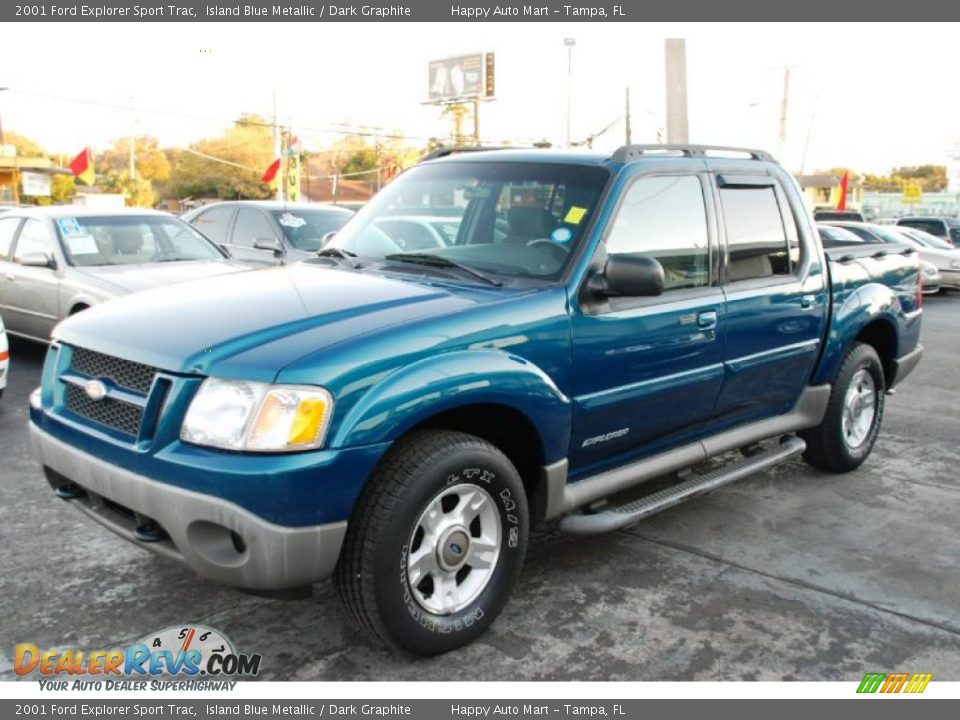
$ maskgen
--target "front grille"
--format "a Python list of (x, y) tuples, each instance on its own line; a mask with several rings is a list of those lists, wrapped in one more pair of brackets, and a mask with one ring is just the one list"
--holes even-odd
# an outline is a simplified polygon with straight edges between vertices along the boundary
[(136, 405), (126, 403), (109, 397), (98, 400), (91, 400), (83, 389), (67, 383), (66, 387), (65, 402), (66, 408), (72, 413), (88, 419), (95, 423), (108, 427), (131, 436), (136, 437), (138, 433), (143, 412), (142, 408)]
[(97, 379), (108, 379), (115, 385), (131, 391), (145, 395), (149, 392), (152, 382), (157, 370), (150, 366), (114, 357), (86, 349), (77, 347), (73, 349), (70, 369)]

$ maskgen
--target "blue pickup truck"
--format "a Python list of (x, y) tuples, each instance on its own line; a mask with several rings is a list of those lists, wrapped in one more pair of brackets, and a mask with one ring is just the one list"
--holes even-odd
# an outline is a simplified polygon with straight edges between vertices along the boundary
[(864, 463), (878, 436), (886, 397), (920, 360), (921, 291), (916, 252), (908, 246), (824, 251), (795, 181), (762, 151), (663, 145), (623, 147), (611, 154), (529, 150), (440, 153), (399, 176), (327, 242), (316, 258), (283, 268), (248, 272), (123, 298), (72, 317), (57, 327), (29, 415), (33, 451), (55, 493), (122, 537), (190, 567), (202, 576), (260, 593), (296, 593), (331, 576), (352, 620), (387, 644), (416, 654), (438, 654), (473, 640), (497, 618), (518, 578), (532, 525), (548, 522), (579, 535), (611, 531), (801, 453), (818, 468), (844, 473)]

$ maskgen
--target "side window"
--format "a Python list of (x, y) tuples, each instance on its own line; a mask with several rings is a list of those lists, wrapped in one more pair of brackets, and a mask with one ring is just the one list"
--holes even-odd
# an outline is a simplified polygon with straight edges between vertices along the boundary
[(0, 260), (8, 260), (14, 234), (20, 222), (20, 218), (0, 218)]
[(214, 206), (195, 217), (192, 223), (197, 229), (215, 243), (222, 244), (228, 242), (227, 234), (229, 229), (229, 224), (235, 209), (231, 206)]
[(664, 268), (665, 290), (702, 287), (710, 284), (709, 245), (705, 204), (701, 182), (696, 176), (658, 176), (638, 179), (628, 190), (606, 241), (606, 249), (609, 254), (640, 253), (657, 259)]
[(54, 252), (53, 238), (46, 227), (39, 220), (28, 219), (21, 230), (14, 250), (14, 261), (18, 262), (26, 255), (32, 253), (42, 253), (53, 256)]
[(250, 208), (240, 208), (234, 228), (232, 242), (237, 245), (252, 248), (256, 239), (271, 239), (276, 238), (276, 232), (264, 213)]
[(730, 281), (789, 275), (791, 271), (788, 241), (774, 187), (737, 187), (719, 189), (726, 231), (729, 257), (728, 277)]

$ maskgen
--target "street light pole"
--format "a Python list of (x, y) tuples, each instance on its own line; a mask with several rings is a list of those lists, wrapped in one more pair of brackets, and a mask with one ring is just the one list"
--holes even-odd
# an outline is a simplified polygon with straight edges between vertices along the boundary
[[(0, 146), (4, 145), (4, 137), (2, 121), (2, 113), (0, 113)], [(8, 87), (0, 87), (0, 92), (4, 91), (8, 89)]]
[(567, 80), (567, 96), (566, 119), (566, 146), (571, 148), (571, 130), (572, 96), (572, 56), (573, 48), (576, 44), (576, 38), (564, 38), (564, 45), (568, 51)]

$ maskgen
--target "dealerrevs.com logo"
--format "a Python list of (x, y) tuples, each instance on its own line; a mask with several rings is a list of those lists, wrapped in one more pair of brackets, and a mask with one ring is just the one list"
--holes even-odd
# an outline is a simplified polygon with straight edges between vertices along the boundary
[(870, 694), (874, 693), (887, 694), (903, 693), (910, 694), (922, 694), (933, 677), (932, 673), (866, 673), (856, 692)]
[(90, 679), (120, 677), (130, 678), (168, 676), (195, 678), (199, 676), (256, 676), (260, 670), (261, 654), (239, 654), (230, 640), (218, 630), (198, 625), (170, 627), (148, 635), (139, 641), (124, 648), (84, 650), (41, 650), (36, 644), (26, 643), (16, 644), (14, 654), (14, 672), (22, 677), (34, 673), (49, 678), (53, 676), (76, 679), (86, 676)]

